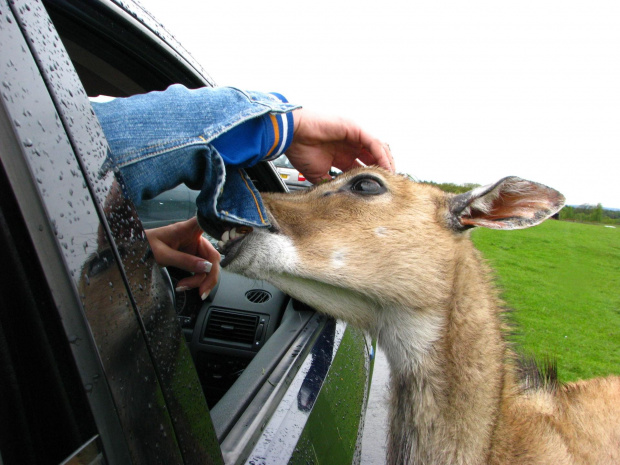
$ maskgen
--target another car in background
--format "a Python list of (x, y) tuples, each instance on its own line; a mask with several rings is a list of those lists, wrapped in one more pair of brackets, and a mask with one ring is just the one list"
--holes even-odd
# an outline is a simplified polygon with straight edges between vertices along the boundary
[(309, 188), (313, 185), (306, 179), (304, 175), (300, 172), (291, 164), (285, 154), (272, 161), (278, 173), (286, 185), (288, 186), (289, 190), (297, 190)]

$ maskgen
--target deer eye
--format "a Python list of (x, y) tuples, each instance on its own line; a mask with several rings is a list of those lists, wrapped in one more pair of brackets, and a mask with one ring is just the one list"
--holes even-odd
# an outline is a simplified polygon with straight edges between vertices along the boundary
[(378, 195), (382, 194), (386, 192), (386, 188), (380, 181), (375, 178), (369, 177), (364, 177), (362, 178), (354, 179), (350, 186), (350, 189), (353, 193), (363, 195)]

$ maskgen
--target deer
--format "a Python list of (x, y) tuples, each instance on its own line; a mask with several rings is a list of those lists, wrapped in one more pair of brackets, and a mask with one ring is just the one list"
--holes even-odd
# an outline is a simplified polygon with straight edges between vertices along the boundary
[(477, 226), (508, 231), (537, 225), (563, 208), (565, 198), (553, 188), (516, 177), (506, 177), (493, 184), (455, 195), (372, 166), (352, 170), (303, 192), (262, 194), (271, 228), (237, 228), (225, 233), (222, 265), (226, 270), (269, 282), (295, 298), (322, 312), (369, 332), (383, 349), (390, 367), (387, 464), (620, 464), (620, 376), (567, 383), (524, 383), (517, 354), (507, 337), (508, 322), (490, 267), (470, 241), (470, 231)]

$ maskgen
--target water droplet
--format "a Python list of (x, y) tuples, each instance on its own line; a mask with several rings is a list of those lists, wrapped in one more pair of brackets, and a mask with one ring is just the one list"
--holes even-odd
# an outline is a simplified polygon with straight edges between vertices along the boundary
[(24, 146), (28, 147), (32, 147), (34, 144), (32, 140), (27, 138), (23, 142)]

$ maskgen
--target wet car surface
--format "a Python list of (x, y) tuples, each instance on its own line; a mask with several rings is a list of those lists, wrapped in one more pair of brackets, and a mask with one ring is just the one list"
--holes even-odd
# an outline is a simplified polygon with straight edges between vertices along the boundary
[[(0, 322), (1, 373), (0, 404), (3, 420), (0, 432), (1, 463), (61, 463), (68, 459), (112, 463), (280, 463), (319, 460), (338, 464), (359, 461), (360, 440), (372, 362), (372, 343), (365, 334), (320, 315), (271, 286), (226, 273), (205, 303), (193, 292), (174, 295), (174, 281), (183, 275), (178, 269), (161, 270), (153, 260), (138, 209), (122, 195), (122, 187), (114, 173), (103, 170), (108, 146), (87, 98), (100, 94), (120, 96), (162, 89), (175, 82), (194, 88), (214, 83), (147, 11), (127, 2), (52, 0), (44, 3), (0, 0), (0, 79), (2, 90), (0, 113), (0, 221), (3, 238)], [(264, 162), (248, 172), (259, 190), (286, 190), (273, 166)]]

